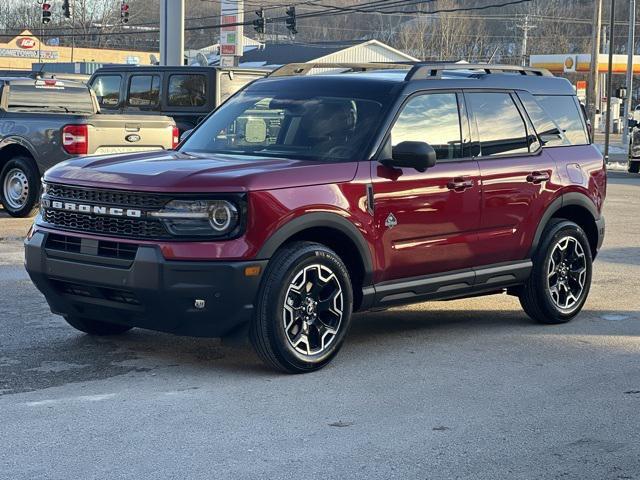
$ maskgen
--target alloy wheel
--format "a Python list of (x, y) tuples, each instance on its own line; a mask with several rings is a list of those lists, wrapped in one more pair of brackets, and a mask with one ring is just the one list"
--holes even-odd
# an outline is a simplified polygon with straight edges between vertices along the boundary
[(4, 179), (3, 186), (3, 197), (6, 205), (13, 210), (19, 210), (26, 204), (29, 193), (29, 182), (25, 173), (21, 169), (15, 168), (8, 171)]
[(313, 264), (303, 268), (295, 275), (286, 292), (283, 313), (283, 325), (287, 339), (292, 347), (299, 353), (306, 355), (317, 355), (325, 352), (336, 338), (343, 319), (344, 297), (343, 290), (337, 277), (333, 271), (325, 265)]
[(552, 301), (557, 308), (565, 313), (569, 313), (578, 306), (585, 288), (587, 273), (587, 262), (584, 250), (581, 244), (575, 237), (565, 236), (556, 242), (551, 253), (547, 274), (547, 286)]

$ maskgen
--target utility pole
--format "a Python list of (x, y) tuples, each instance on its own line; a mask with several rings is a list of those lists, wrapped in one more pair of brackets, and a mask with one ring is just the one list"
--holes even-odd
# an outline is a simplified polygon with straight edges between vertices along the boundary
[(611, 130), (611, 108), (612, 86), (612, 78), (613, 56), (615, 33), (615, 6), (616, 0), (611, 0), (610, 22), (609, 33), (608, 65), (607, 84), (606, 118), (605, 133), (604, 158), (606, 164), (610, 163), (609, 162), (610, 130)]
[(622, 137), (623, 149), (629, 149), (629, 116), (632, 110), (633, 74), (634, 47), (635, 41), (635, 14), (636, 0), (629, 0), (629, 28), (628, 33), (627, 56), (626, 89), (626, 94), (624, 110), (624, 119)]
[(590, 121), (594, 133), (596, 126), (596, 112), (598, 107), (600, 94), (599, 91), (599, 57), (601, 41), (601, 28), (603, 4), (603, 0), (596, 0), (596, 7), (594, 12), (594, 16), (592, 36), (592, 45), (589, 82), (588, 83), (587, 101)]
[(167, 66), (182, 66), (184, 63), (184, 21), (185, 15), (184, 0), (160, 0), (160, 64)]
[(529, 15), (524, 15), (524, 22), (516, 24), (516, 27), (523, 31), (522, 45), (521, 50), (522, 58), (521, 62), (522, 66), (527, 66), (527, 54), (528, 32), (532, 29), (537, 28), (537, 25), (533, 25), (529, 23)]

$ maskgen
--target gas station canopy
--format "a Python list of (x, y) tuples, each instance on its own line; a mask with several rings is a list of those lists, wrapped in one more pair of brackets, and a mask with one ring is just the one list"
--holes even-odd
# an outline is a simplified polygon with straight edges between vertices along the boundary
[[(530, 67), (545, 68), (554, 73), (588, 73), (590, 70), (591, 58), (591, 54), (553, 54), (549, 55), (530, 55)], [(622, 74), (626, 73), (627, 65), (627, 54), (613, 54), (613, 73)], [(599, 54), (598, 71), (602, 73), (607, 73), (608, 69), (608, 54)], [(640, 55), (634, 55), (633, 70), (634, 74), (640, 74)]]

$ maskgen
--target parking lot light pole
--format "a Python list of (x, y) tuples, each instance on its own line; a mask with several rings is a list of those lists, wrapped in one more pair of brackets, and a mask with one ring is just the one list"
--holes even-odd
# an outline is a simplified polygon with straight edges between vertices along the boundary
[(589, 115), (593, 131), (595, 132), (596, 126), (596, 112), (600, 102), (599, 75), (599, 58), (601, 39), (601, 27), (603, 4), (603, 0), (596, 0), (596, 7), (594, 13), (591, 59), (590, 72), (588, 85), (587, 100)]
[(634, 56), (635, 30), (635, 16), (636, 0), (629, 0), (629, 28), (628, 33), (627, 56), (626, 87), (626, 93), (624, 109), (624, 120), (622, 136), (622, 143), (625, 150), (629, 149), (629, 116), (632, 112), (633, 80), (634, 64), (633, 66)]
[(609, 33), (608, 71), (607, 80), (607, 90), (606, 113), (605, 138), (604, 153), (604, 160), (607, 165), (609, 162), (610, 133), (611, 129), (611, 107), (612, 85), (613, 55), (615, 35), (615, 0), (611, 0), (610, 22)]

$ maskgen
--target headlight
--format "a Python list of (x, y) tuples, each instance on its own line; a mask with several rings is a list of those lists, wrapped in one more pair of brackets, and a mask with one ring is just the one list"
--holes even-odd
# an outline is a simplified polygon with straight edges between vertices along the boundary
[(239, 215), (237, 206), (232, 202), (225, 200), (172, 200), (162, 210), (150, 213), (151, 216), (161, 219), (171, 234), (177, 236), (224, 236), (233, 233), (239, 225)]

